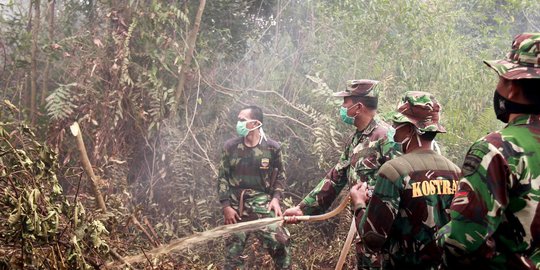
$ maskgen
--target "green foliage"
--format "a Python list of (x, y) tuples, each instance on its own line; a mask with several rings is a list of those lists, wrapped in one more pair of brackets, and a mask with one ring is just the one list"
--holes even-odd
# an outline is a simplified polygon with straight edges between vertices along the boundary
[[(382, 114), (394, 109), (398, 99), (407, 90), (431, 91), (443, 105), (443, 123), (449, 133), (438, 137), (444, 153), (458, 164), (472, 141), (501, 126), (492, 116), (491, 102), (496, 76), (482, 64), (481, 59), (494, 59), (505, 55), (513, 35), (525, 31), (539, 31), (539, 1), (428, 1), (348, 0), (306, 1), (244, 0), (207, 0), (193, 62), (186, 70), (187, 78), (180, 108), (173, 107), (180, 71), (187, 52), (186, 42), (199, 1), (57, 1), (53, 41), (48, 39), (46, 17), (42, 14), (37, 63), (39, 69), (50, 62), (50, 78), (38, 78), (38, 86), (49, 85), (44, 113), (38, 123), (49, 123), (37, 137), (48, 137), (48, 146), (58, 150), (59, 163), (43, 146), (36, 146), (19, 125), (3, 126), (2, 137), (14, 147), (2, 144), (0, 172), (13, 181), (28, 181), (11, 187), (2, 182), (6, 197), (3, 224), (26, 224), (9, 233), (12, 242), (24, 233), (29, 247), (53, 242), (69, 220), (72, 230), (66, 228), (62, 241), (69, 244), (61, 250), (72, 268), (87, 268), (97, 260), (112, 260), (103, 254), (118, 247), (122, 254), (139, 253), (141, 248), (151, 245), (139, 228), (127, 223), (130, 216), (148, 218), (162, 242), (221, 224), (222, 216), (216, 201), (214, 181), (223, 142), (234, 134), (234, 124), (239, 107), (251, 104), (262, 106), (265, 113), (264, 129), (269, 137), (281, 141), (289, 185), (285, 199), (290, 206), (296, 204), (337, 160), (343, 145), (352, 130), (339, 122), (337, 110), (342, 100), (330, 96), (343, 88), (347, 79), (371, 78), (383, 81), (379, 105)], [(28, 6), (19, 1), (0, 4), (0, 41), (7, 50), (0, 53), (6, 63), (0, 79), (4, 97), (23, 106), (17, 117), (24, 117), (28, 100), (31, 37)], [(91, 200), (66, 201), (60, 198), (60, 184), (67, 195), (77, 198), (79, 165), (72, 140), (65, 133), (67, 120), (78, 120), (81, 125), (89, 155), (113, 217), (102, 222), (93, 216)], [(324, 226), (312, 225), (293, 230), (298, 267), (318, 269), (333, 267), (341, 238), (332, 236)], [(215, 268), (222, 243), (211, 243), (197, 251), (153, 260), (166, 268), (184, 265), (188, 268)], [(312, 235), (320, 241), (314, 248), (302, 235)], [(344, 221), (334, 225), (341, 232), (347, 229)], [(267, 263), (264, 259), (254, 259), (250, 263)], [(107, 242), (108, 236), (125, 241)], [(177, 119), (170, 116), (173, 110), (179, 112)], [(80, 196), (88, 196), (83, 184)], [(321, 252), (319, 246), (332, 246)], [(47, 1), (41, 1), (43, 12)], [(49, 171), (55, 171), (55, 181)]]
[[(28, 126), (15, 123), (0, 122), (0, 171), (2, 190), (2, 199), (0, 205), (1, 212), (0, 225), (2, 229), (2, 242), (20, 246), (21, 250), (20, 259), (25, 266), (40, 262), (47, 258), (34, 255), (34, 248), (45, 243), (56, 237), (59, 230), (59, 218), (61, 211), (58, 198), (62, 190), (57, 180), (55, 172), (58, 166), (55, 153), (35, 140), (35, 136)], [(11, 108), (16, 110), (15, 106)]]
[[(13, 230), (5, 230), (3, 237), (10, 242), (16, 242), (21, 241), (26, 244), (25, 247), (30, 251), (33, 245), (41, 243), (54, 236), (58, 231), (59, 215), (61, 211), (57, 202), (58, 196), (62, 193), (62, 189), (57, 180), (55, 172), (57, 168), (56, 154), (46, 147), (35, 141), (35, 136), (28, 126), (22, 125), (13, 127), (12, 123), (2, 123), (0, 127), (1, 141), (0, 146), (2, 170), (1, 172), (3, 189), (2, 213), (8, 216), (6, 222), (1, 225), (5, 228), (17, 228)], [(49, 191), (45, 188), (51, 187)]]
[[(259, 38), (257, 34), (271, 25), (276, 12), (275, 7), (277, 0), (214, 0), (212, 1), (207, 1), (201, 26), (202, 31), (206, 37), (199, 40), (199, 47), (204, 48), (203, 55), (212, 55), (212, 60), (219, 59), (222, 61), (228, 61), (241, 58), (250, 45), (250, 41)], [(193, 1), (192, 8), (195, 11), (198, 3)]]
[(72, 91), (72, 87), (77, 87), (77, 83), (65, 84), (67, 85), (60, 84), (59, 87), (52, 91), (52, 92), (46, 99), (47, 103), (46, 106), (48, 114), (52, 120), (62, 120), (67, 118), (73, 114), (75, 108), (77, 107), (76, 102), (76, 97)]
[[(30, 268), (39, 265), (47, 265), (52, 269), (59, 269), (59, 262), (64, 260), (68, 263), (63, 266), (73, 269), (90, 269), (90, 265), (87, 261), (89, 251), (104, 254), (108, 253), (108, 245), (104, 236), (108, 233), (102, 222), (86, 214), (83, 206), (77, 202), (73, 208), (63, 193), (63, 189), (58, 180), (57, 173), (59, 166), (56, 153), (38, 141), (30, 127), (17, 121), (0, 122), (0, 187), (2, 191), (0, 203), (0, 209), (2, 213), (0, 217), (1, 240), (4, 245), (0, 253), (3, 257), (7, 256), (5, 248), (9, 246), (14, 249), (9, 252), (11, 259), (3, 262), (11, 267), (20, 268)], [(2, 107), (2, 112), (9, 112), (3, 109), (8, 108), (12, 112), (17, 112), (18, 108), (7, 102)], [(3, 116), (5, 120), (12, 119), (10, 112)], [(50, 253), (51, 248), (56, 252)]]

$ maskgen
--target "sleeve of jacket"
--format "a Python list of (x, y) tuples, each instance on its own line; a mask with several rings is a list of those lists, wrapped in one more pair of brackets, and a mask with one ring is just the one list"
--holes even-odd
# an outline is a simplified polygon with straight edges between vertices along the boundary
[(492, 235), (497, 229), (503, 218), (503, 214), (509, 202), (507, 186), (511, 180), (508, 165), (503, 155), (497, 147), (484, 140), (480, 140), (471, 147), (466, 156), (462, 169), (464, 178), (460, 180), (457, 191), (451, 205), (451, 221), (440, 230), (438, 243), (444, 250), (445, 262), (450, 263), (457, 260), (464, 264), (475, 264), (475, 260), (489, 257), (494, 250)]
[(281, 153), (281, 149), (279, 146), (275, 151), (274, 156), (275, 162), (275, 166), (278, 170), (275, 181), (274, 181), (271, 194), (273, 198), (281, 199), (286, 185), (285, 177), (285, 173), (283, 167), (283, 162)]
[(336, 164), (307, 196), (300, 202), (299, 206), (305, 215), (319, 214), (324, 212), (328, 209), (344, 187), (347, 185), (348, 180), (347, 175), (347, 171), (349, 167), (348, 149), (347, 147), (340, 157), (340, 161)]
[(359, 176), (361, 182), (367, 182), (370, 186), (374, 186), (377, 174), (380, 168), (385, 162), (390, 160), (398, 156), (399, 154), (396, 143), (387, 139), (388, 138), (384, 137), (370, 143), (370, 147), (375, 150), (366, 155), (359, 158), (356, 164), (356, 172)]
[(230, 206), (230, 188), (229, 181), (231, 176), (230, 171), (230, 161), (229, 154), (225, 146), (222, 155), (220, 162), (217, 181), (217, 186), (218, 198), (222, 206), (223, 207)]
[(385, 176), (381, 171), (384, 171), (385, 165), (380, 170), (376, 180), (376, 184), (371, 198), (364, 214), (363, 208), (356, 209), (355, 213), (358, 233), (363, 239), (366, 247), (373, 252), (377, 252), (381, 250), (385, 242), (392, 227), (396, 215), (398, 211), (400, 200), (400, 188), (398, 185), (399, 181), (392, 181)]

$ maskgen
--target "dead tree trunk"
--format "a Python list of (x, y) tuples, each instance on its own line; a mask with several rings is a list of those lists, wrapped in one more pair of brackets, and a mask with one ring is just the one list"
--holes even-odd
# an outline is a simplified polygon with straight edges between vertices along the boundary
[(99, 188), (96, 175), (95, 175), (88, 157), (85, 145), (83, 140), (82, 133), (77, 122), (74, 122), (70, 128), (72, 133), (77, 139), (77, 146), (81, 157), (81, 161), (84, 169), (91, 181), (90, 182), (95, 199), (97, 208), (101, 209), (105, 214), (107, 211), (106, 206), (102, 195)]
[[(39, 104), (42, 106), (45, 105), (45, 100), (48, 93), (48, 87), (50, 68), (50, 60), (51, 59), (47, 58), (45, 67), (43, 75), (42, 82), (40, 102)], [(49, 0), (48, 7), (48, 27), (49, 25), (48, 34), (49, 44), (53, 43), (54, 33), (54, 29), (55, 7), (55, 0)]]
[(31, 60), (31, 75), (30, 82), (31, 86), (30, 101), (30, 115), (31, 123), (34, 124), (36, 115), (37, 108), (36, 104), (37, 88), (37, 67), (38, 47), (40, 24), (40, 0), (35, 0), (34, 7), (34, 17), (32, 29), (32, 37)]
[[(191, 64), (196, 43), (196, 39), (199, 31), (201, 19), (205, 6), (206, 0), (200, 0), (199, 7), (195, 19), (193, 27), (189, 34), (187, 42), (188, 49), (185, 57), (185, 61), (183, 63), (181, 68), (179, 82), (176, 89), (175, 97), (176, 105), (180, 104), (180, 99), (183, 93), (185, 87), (186, 77), (189, 68)], [(173, 108), (173, 114), (176, 114), (178, 108)]]

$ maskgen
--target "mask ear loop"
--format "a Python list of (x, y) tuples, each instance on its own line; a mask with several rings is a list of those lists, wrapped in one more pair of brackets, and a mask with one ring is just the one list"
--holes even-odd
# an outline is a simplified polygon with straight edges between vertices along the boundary
[(406, 142), (405, 149), (404, 147), (403, 152), (407, 152), (405, 151), (407, 150), (409, 146), (411, 141), (413, 141), (409, 138), (411, 137), (406, 137), (408, 138), (405, 138), (403, 142), (402, 143), (402, 144)]
[[(352, 107), (359, 105), (357, 104), (361, 104), (361, 102), (358, 102), (354, 104), (353, 105), (347, 108), (346, 107), (347, 112), (348, 112), (349, 109), (354, 108)], [(358, 112), (351, 118), (355, 118), (357, 117), (359, 113)], [(348, 116), (348, 113), (347, 114), (346, 112), (347, 116)]]
[[(424, 133), (420, 131), (415, 127), (413, 127), (415, 128), (410, 130), (412, 131), (408, 134), (410, 135), (402, 141), (402, 145), (404, 143), (406, 143), (404, 151), (409, 147), (412, 140), (413, 132), (416, 137), (417, 141), (420, 147), (422, 144), (419, 137), (419, 133)], [(409, 123), (405, 123), (401, 125), (404, 125)]]
[(261, 123), (260, 130), (260, 137), (259, 144), (261, 143), (263, 139), (266, 141), (267, 141), (267, 138), (264, 131), (263, 130), (262, 125)]
[[(263, 139), (266, 141), (267, 141), (267, 138), (262, 128), (263, 125), (259, 120), (260, 126), (259, 124), (258, 126), (248, 130), (250, 131), (254, 131), (252, 130), (260, 129), (259, 134), (260, 132), (260, 137), (259, 144), (261, 143)], [(253, 121), (258, 121), (258, 120), (250, 120)]]
[[(262, 127), (262, 123), (258, 122), (260, 123), (260, 125), (253, 128), (247, 130), (251, 131), (255, 130), (261, 127)], [(252, 122), (257, 121), (259, 120), (249, 120), (246, 122)]]
[(416, 128), (415, 127), (416, 132), (415, 136), (416, 135), (417, 142), (420, 148), (422, 145), (422, 143), (420, 139), (420, 135), (424, 133), (425, 132), (422, 132)]
[[(357, 103), (350, 107), (351, 108), (360, 104), (363, 106), (365, 105), (360, 102), (357, 102)], [(358, 116), (359, 112), (357, 111), (354, 117), (355, 118)]]

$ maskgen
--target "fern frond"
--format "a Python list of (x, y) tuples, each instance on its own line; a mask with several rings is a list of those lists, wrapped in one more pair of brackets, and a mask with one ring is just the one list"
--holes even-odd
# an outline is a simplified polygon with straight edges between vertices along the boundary
[(124, 83), (129, 86), (133, 86), (134, 84), (133, 80), (132, 79), (129, 74), (129, 70), (128, 67), (130, 62), (129, 57), (130, 59), (130, 41), (133, 35), (133, 32), (137, 26), (138, 22), (138, 21), (135, 17), (133, 21), (131, 24), (130, 24), (127, 35), (126, 39), (124, 41), (124, 48), (123, 46), (124, 53), (122, 65), (122, 69), (121, 80)]
[(73, 101), (75, 99), (75, 95), (70, 88), (77, 86), (77, 83), (72, 83), (70, 84), (60, 84), (59, 87), (52, 91), (52, 92), (46, 99), (46, 104), (47, 114), (54, 120), (61, 120), (65, 119), (71, 115), (77, 106)]

